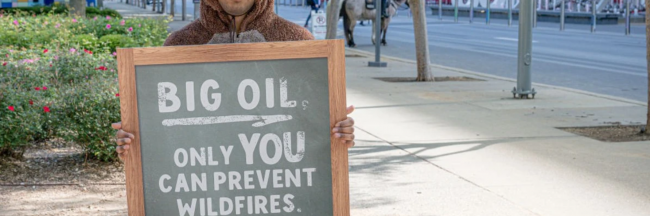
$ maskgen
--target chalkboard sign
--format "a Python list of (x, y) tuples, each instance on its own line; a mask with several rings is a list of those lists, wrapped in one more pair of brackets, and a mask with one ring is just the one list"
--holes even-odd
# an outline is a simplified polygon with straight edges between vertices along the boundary
[(331, 136), (331, 130), (335, 123), (345, 119), (345, 87), (344, 44), (342, 40), (318, 41), (214, 45), (118, 49), (118, 56), (122, 122), (124, 130), (131, 132), (136, 136), (126, 160), (127, 196), (130, 215), (349, 215), (347, 146)]

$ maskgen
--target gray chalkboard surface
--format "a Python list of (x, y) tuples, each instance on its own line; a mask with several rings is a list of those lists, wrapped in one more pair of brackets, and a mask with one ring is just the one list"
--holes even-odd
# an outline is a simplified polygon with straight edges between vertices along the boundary
[(248, 215), (278, 213), (282, 215), (332, 215), (331, 170), (329, 124), (329, 102), (327, 58), (255, 61), (136, 66), (136, 73), (145, 203), (145, 212), (149, 215)]
[(345, 119), (345, 86), (344, 43), (341, 39), (314, 41), (118, 49), (118, 65), (122, 122), (123, 129), (136, 135), (125, 161), (129, 215), (349, 215), (349, 198), (347, 148), (341, 141), (332, 137), (331, 129), (336, 122)]

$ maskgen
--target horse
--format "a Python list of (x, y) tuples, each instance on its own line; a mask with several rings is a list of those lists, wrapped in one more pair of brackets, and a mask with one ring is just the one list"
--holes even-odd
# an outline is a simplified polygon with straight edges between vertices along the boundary
[[(381, 1), (379, 0), (344, 0), (340, 12), (343, 18), (344, 28), (344, 33), (349, 47), (355, 47), (355, 45), (353, 34), (356, 23), (360, 20), (371, 20), (372, 24), (372, 32), (375, 32), (375, 27), (374, 22), (376, 18), (376, 13), (377, 9), (369, 9), (365, 6), (368, 4), (374, 4), (374, 1)], [(386, 9), (386, 13), (390, 16), (386, 18), (382, 18), (381, 29), (380, 35), (383, 33), (381, 43), (382, 45), (386, 46), (386, 32), (391, 19), (397, 12), (397, 8), (404, 4), (408, 5), (409, 7), (408, 0), (387, 0), (388, 7)], [(373, 33), (371, 37), (372, 43), (375, 44), (375, 34)]]

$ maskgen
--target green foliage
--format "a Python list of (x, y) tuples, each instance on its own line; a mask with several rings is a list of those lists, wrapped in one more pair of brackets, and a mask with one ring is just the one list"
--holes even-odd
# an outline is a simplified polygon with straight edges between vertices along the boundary
[[(109, 13), (108, 17), (100, 11), (101, 16), (90, 18), (73, 18), (50, 11), (40, 16), (33, 16), (26, 12), (4, 13), (0, 18), (0, 88), (0, 156), (7, 155), (20, 156), (25, 148), (35, 141), (59, 137), (75, 143), (83, 147), (91, 158), (107, 161), (116, 160), (115, 145), (112, 140), (115, 132), (109, 124), (120, 120), (120, 116), (116, 64), (114, 53), (116, 47), (132, 47), (161, 46), (167, 36), (167, 20), (138, 18), (122, 20), (114, 17), (114, 11)], [(48, 11), (43, 8), (38, 11)]]
[(59, 133), (65, 139), (76, 143), (82, 145), (88, 154), (93, 157), (103, 161), (113, 161), (117, 159), (113, 137), (115, 132), (111, 127), (111, 123), (120, 121), (119, 104), (119, 98), (116, 97), (117, 89), (116, 81), (102, 78), (90, 78), (86, 81), (72, 86), (63, 90), (61, 102), (61, 125), (65, 125), (65, 129), (61, 129)]
[(134, 43), (132, 39), (131, 38), (124, 35), (116, 34), (112, 34), (110, 35), (106, 35), (100, 38), (100, 43), (104, 44), (108, 47), (111, 52), (115, 52), (118, 47), (120, 48), (129, 47)]
[(73, 45), (78, 45), (74, 47), (77, 47), (90, 50), (96, 50), (100, 45), (99, 41), (94, 35), (90, 34), (79, 34), (81, 35), (76, 35), (71, 38), (70, 44)]
[[(64, 15), (69, 15), (69, 10), (67, 7), (59, 6), (36, 6), (32, 7), (28, 7), (6, 8), (2, 8), (1, 11), (7, 14), (19, 14), (27, 16), (36, 15), (43, 15), (52, 14), (59, 15), (57, 14)], [(86, 7), (86, 16), (90, 18), (97, 16), (112, 16), (110, 17), (121, 19), (122, 17), (118, 12), (112, 9), (101, 9), (94, 7)]]

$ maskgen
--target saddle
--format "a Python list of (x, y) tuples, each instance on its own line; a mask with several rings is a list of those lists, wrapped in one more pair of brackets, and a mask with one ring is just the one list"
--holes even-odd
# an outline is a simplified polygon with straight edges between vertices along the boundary
[(369, 10), (375, 9), (376, 7), (375, 0), (365, 0), (365, 8)]

